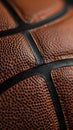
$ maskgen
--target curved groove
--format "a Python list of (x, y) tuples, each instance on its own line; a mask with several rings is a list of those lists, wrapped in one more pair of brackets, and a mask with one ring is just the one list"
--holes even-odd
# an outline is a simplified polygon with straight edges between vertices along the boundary
[(21, 24), (22, 26), (23, 22), (21, 18), (20, 18), (16, 12), (12, 7), (7, 1), (8, 0), (1, 0), (1, 1), (8, 11), (10, 15), (11, 13), (11, 15), (16, 22), (17, 24)]
[(29, 23), (28, 29), (32, 29), (38, 27), (49, 23), (59, 18), (64, 15), (67, 11), (68, 10), (68, 6), (66, 5), (64, 5), (64, 7), (56, 13), (49, 17), (43, 20), (36, 23), (30, 24)]
[(37, 64), (39, 65), (44, 63), (44, 62), (43, 58), (36, 45), (33, 39), (28, 31), (24, 33), (23, 31), (23, 34), (25, 37), (30, 47), (31, 48), (34, 55), (36, 59)]
[(54, 69), (67, 66), (73, 66), (73, 58), (69, 59), (61, 60), (57, 61), (42, 65), (35, 67), (31, 69), (27, 70), (15, 75), (15, 76), (10, 78), (4, 82), (0, 85), (0, 94), (1, 94), (8, 89), (19, 82), (33, 75), (38, 74), (42, 75), (44, 78), (49, 76), (47, 75), (52, 71), (50, 70)]
[(7, 90), (11, 87), (18, 83), (19, 82), (23, 80), (36, 74), (40, 74), (46, 81), (48, 89), (50, 93), (51, 99), (52, 99), (55, 110), (59, 124), (59, 126), (60, 130), (66, 130), (66, 127), (64, 117), (61, 106), (58, 96), (57, 92), (56, 91), (55, 86), (53, 84), (51, 77), (51, 70), (54, 69), (67, 66), (73, 66), (73, 58), (71, 59), (67, 59), (53, 62), (43, 65), (41, 65), (35, 68), (30, 69), (26, 71), (24, 71), (18, 74), (13, 77), (12, 77), (4, 82), (4, 83), (1, 84), (0, 89), (0, 94), (1, 94)]
[(73, 0), (63, 0), (69, 5), (73, 5)]
[(60, 130), (67, 130), (66, 127), (65, 121), (62, 109), (59, 99), (58, 95), (56, 91), (56, 89), (52, 81), (52, 80), (50, 72), (46, 78), (45, 78), (49, 92), (50, 92), (51, 99), (52, 99), (55, 110), (56, 114), (58, 119), (59, 125)]
[[(67, 66), (73, 66), (73, 57), (72, 59), (68, 59), (57, 61), (42, 65), (36, 67), (22, 72), (18, 74), (13, 77), (10, 78), (1, 84), (0, 89), (0, 94), (1, 94), (7, 90), (11, 87), (23, 80), (27, 78), (33, 76), (31, 75), (39, 74), (46, 80), (47, 86), (49, 90), (50, 94), (51, 97), (53, 102), (57, 117), (59, 122), (60, 130), (66, 130), (66, 127), (64, 118), (62, 110), (58, 96), (54, 85), (53, 84), (51, 77), (51, 73), (50, 75), (52, 69), (54, 69)], [(34, 42), (27, 31), (27, 30), (35, 28), (43, 25), (55, 20), (56, 19), (60, 17), (66, 13), (67, 11), (67, 5), (64, 6), (63, 9), (62, 9), (57, 13), (50, 17), (44, 20), (37, 23), (31, 24), (24, 23), (13, 9), (6, 0), (2, 0), (2, 1), (13, 17), (16, 22), (17, 22), (19, 26), (17, 28), (11, 29), (5, 31), (1, 31), (0, 33), (0, 37), (9, 35), (24, 31), (25, 32), (24, 36), (25, 35), (28, 41), (30, 46), (31, 46), (33, 52), (36, 57), (37, 61), (38, 64), (43, 63), (43, 59), (36, 46)]]
[(5, 36), (10, 35), (24, 31), (36, 28), (49, 23), (57, 19), (62, 16), (67, 12), (68, 8), (67, 4), (66, 6), (65, 4), (64, 6), (60, 11), (55, 14), (51, 16), (46, 19), (43, 20), (36, 23), (30, 24), (28, 24), (22, 21), (18, 15), (8, 2), (6, 0), (2, 0), (2, 1), (11, 14), (14, 19), (14, 21), (15, 19), (18, 24), (18, 27), (11, 29), (3, 31), (0, 31), (0, 37), (1, 37)]

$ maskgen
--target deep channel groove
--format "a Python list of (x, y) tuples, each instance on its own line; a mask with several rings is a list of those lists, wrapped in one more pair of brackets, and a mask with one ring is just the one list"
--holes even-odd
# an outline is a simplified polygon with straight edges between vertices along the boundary
[(3, 93), (14, 85), (21, 81), (30, 77), (36, 74), (39, 74), (46, 80), (47, 86), (49, 90), (51, 97), (51, 98), (53, 102), (56, 113), (58, 119), (60, 130), (66, 130), (66, 127), (64, 117), (61, 106), (60, 101), (59, 101), (57, 93), (54, 85), (51, 78), (51, 72), (53, 69), (69, 66), (73, 66), (73, 57), (72, 59), (68, 59), (57, 61), (42, 65), (39, 66), (28, 70), (26, 71), (24, 71), (18, 74), (13, 77), (12, 77), (1, 84), (0, 89), (0, 94), (1, 94)]
[(44, 62), (43, 58), (36, 45), (30, 33), (28, 31), (24, 33), (23, 31), (23, 34), (25, 37), (28, 43), (31, 48), (33, 53), (36, 58), (36, 61), (38, 65), (40, 65), (44, 63)]
[(55, 69), (68, 66), (73, 66), (73, 58), (69, 59), (66, 59), (52, 62), (38, 66), (30, 69), (17, 74), (14, 76), (8, 79), (1, 84), (0, 89), (0, 95), (2, 93), (14, 85), (23, 80), (33, 75), (38, 74), (39, 74), (44, 77), (48, 77), (48, 73), (49, 73), (54, 69)]
[(41, 26), (49, 23), (59, 18), (64, 15), (67, 11), (68, 10), (68, 6), (66, 3), (66, 6), (65, 4), (63, 8), (56, 13), (49, 17), (43, 20), (36, 23), (30, 24), (26, 23), (23, 21), (22, 20), (18, 15), (14, 9), (12, 7), (7, 1), (8, 0), (1, 0), (1, 1), (12, 16), (15, 21), (16, 21), (18, 26), (15, 28), (3, 31), (0, 31), (0, 37), (1, 37), (5, 36), (10, 35), (24, 31), (30, 30)]
[[(49, 91), (53, 102), (54, 104), (54, 105), (58, 119), (60, 127), (60, 130), (66, 130), (66, 127), (63, 114), (62, 111), (60, 103), (58, 99), (58, 96), (55, 90), (55, 87), (52, 82), (50, 75), (51, 70), (55, 68), (67, 66), (73, 66), (73, 59), (67, 59), (65, 60), (57, 61), (43, 65), (38, 66), (40, 67), (33, 68), (29, 70), (23, 72), (14, 76), (15, 77), (12, 77), (4, 82), (4, 83), (1, 84), (0, 90), (0, 94), (1, 94), (14, 85), (19, 82), (35, 74), (39, 74), (43, 77), (44, 77), (47, 83), (48, 89), (50, 84), (50, 87), (52, 84), (52, 90), (51, 92), (51, 87)], [(4, 3), (4, 4), (11, 14), (16, 22), (17, 22), (18, 26), (17, 28), (16, 26), (16, 28), (4, 31), (1, 31), (0, 33), (0, 37), (6, 36), (18, 33), (23, 31), (26, 32), (28, 30), (41, 26), (55, 20), (56, 19), (60, 17), (66, 13), (67, 11), (67, 5), (62, 8), (64, 9), (60, 10), (57, 14), (55, 14), (52, 16), (44, 20), (37, 23), (31, 24), (24, 23), (15, 12), (11, 6), (10, 8), (9, 2), (8, 4), (6, 0), (1, 0), (6, 3)], [(41, 60), (41, 63), (43, 63), (43, 60), (42, 59), (38, 59), (39, 58), (38, 56), (39, 52), (36, 52), (37, 56), (36, 54), (37, 60), (39, 64)], [(33, 40), (30, 40), (31, 47), (33, 44), (33, 43), (31, 44), (31, 41)], [(28, 36), (30, 38), (26, 38), (29, 39), (27, 40), (32, 39)], [(53, 95), (52, 97), (52, 93), (53, 91)], [(35, 51), (34, 48), (33, 50)], [(48, 69), (48, 73), (47, 71)]]

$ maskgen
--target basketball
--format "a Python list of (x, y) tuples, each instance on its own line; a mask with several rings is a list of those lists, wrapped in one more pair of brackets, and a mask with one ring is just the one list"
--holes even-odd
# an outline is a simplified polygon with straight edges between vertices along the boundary
[(11, 0), (0, 0), (0, 62), (0, 119), (0, 130), (73, 130), (73, 1), (69, 0)]

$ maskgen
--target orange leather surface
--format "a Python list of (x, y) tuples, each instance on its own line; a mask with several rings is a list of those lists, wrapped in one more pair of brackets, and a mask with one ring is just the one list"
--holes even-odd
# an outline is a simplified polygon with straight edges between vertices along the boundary
[(20, 82), (14, 86), (2, 95), (0, 97), (0, 109), (1, 107), (0, 116), (0, 121), (2, 122), (0, 128), (1, 128), (5, 127), (3, 128), (17, 129), (18, 126), (18, 129), (26, 130), (33, 129), (31, 130), (38, 129), (42, 129), (58, 130), (58, 123), (54, 109), (51, 98), (50, 97), (50, 93), (49, 95), (48, 88), (46, 86), (45, 80), (41, 77), (39, 75), (35, 75), (35, 76), (29, 78), (21, 82)]
[(56, 20), (57, 21), (50, 23), (52, 24), (46, 24), (46, 26), (43, 26), (30, 31), (31, 35), (37, 46), (44, 59), (46, 63), (53, 61), (58, 60), (69, 58), (73, 58), (73, 37), (72, 39), (73, 35), (73, 9), (69, 10), (63, 17), (60, 18), (62, 19)]
[[(26, 0), (1, 0), (0, 3), (0, 59), (1, 62), (0, 67), (0, 130), (73, 130), (73, 7), (72, 7), (61, 0), (30, 0), (32, 1)], [(61, 17), (57, 17), (53, 20), (47, 23), (45, 22), (42, 26), (37, 24), (37, 27), (31, 25), (31, 24), (39, 22), (42, 20), (45, 20), (51, 16), (59, 12), (64, 6), (68, 9), (59, 16)], [(3, 2), (9, 2), (10, 6), (5, 3)], [(16, 10), (17, 16), (15, 16), (14, 10), (15, 12)], [(18, 17), (17, 19), (15, 23), (15, 17)], [(41, 61), (39, 57), (41, 57), (42, 63)], [(31, 27), (30, 30), (29, 23)], [(38, 58), (39, 64), (37, 61)], [(29, 24), (25, 24), (25, 22)], [(11, 5), (12, 9), (10, 7)]]
[(36, 61), (35, 57), (34, 57), (30, 47), (29, 46), (25, 38), (22, 34), (18, 33), (18, 34), (13, 35), (0, 38), (0, 42), (1, 54), (0, 52), (1, 56), (1, 68), (0, 79), (0, 83), (1, 83), (11, 77), (23, 71), (31, 68), (35, 66), (36, 65)]
[(67, 126), (67, 129), (71, 130), (73, 126), (73, 81), (72, 83), (73, 79), (73, 66), (71, 67), (64, 67), (56, 69), (51, 72), (51, 77), (52, 75), (53, 82), (56, 88), (57, 92), (59, 96), (60, 101), (62, 106), (62, 108), (64, 115)]
[(29, 23), (38, 22), (41, 20), (42, 20), (56, 13), (62, 8), (63, 8), (64, 4), (61, 0), (30, 0), (32, 1), (28, 0), (24, 0), (26, 1), (20, 0), (11, 0), (13, 1), (8, 0), (19, 15), (24, 21)]
[(12, 17), (10, 15), (6, 8), (5, 8), (1, 2), (0, 0), (0, 31), (6, 30), (9, 29), (17, 27), (16, 26), (16, 24)]

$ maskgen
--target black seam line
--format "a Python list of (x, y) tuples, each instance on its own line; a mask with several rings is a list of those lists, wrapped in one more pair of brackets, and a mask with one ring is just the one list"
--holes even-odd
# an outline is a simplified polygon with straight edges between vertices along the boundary
[(68, 10), (68, 6), (66, 5), (65, 4), (63, 8), (62, 6), (62, 9), (55, 14), (51, 16), (46, 19), (36, 23), (30, 24), (28, 24), (22, 21), (18, 15), (8, 2), (6, 0), (2, 0), (2, 1), (12, 16), (17, 23), (19, 25), (15, 28), (3, 31), (0, 31), (0, 37), (1, 37), (14, 34), (24, 31), (33, 29), (41, 26), (49, 23), (59, 18), (64, 15), (67, 11)]
[(73, 5), (73, 0), (63, 0), (69, 5)]
[[(30, 44), (30, 48), (31, 48), (34, 55), (36, 59), (37, 64), (40, 65), (38, 64), (43, 64), (44, 63), (43, 58), (38, 49), (34, 41), (29, 33), (27, 31), (26, 33), (22, 32), (23, 34), (23, 36), (24, 34), (28, 42), (29, 46)], [(13, 9), (9, 3), (7, 2), (5, 1), (7, 0), (4, 0), (2, 1), (5, 6), (7, 7), (8, 11), (10, 11), (10, 12), (13, 17), (19, 24), (19, 25), (23, 25), (24, 27), (24, 24), (20, 18), (17, 14)], [(20, 28), (22, 27), (17, 27)]]
[(32, 68), (28, 70), (27, 70), (15, 75), (15, 76), (10, 78), (4, 82), (0, 85), (0, 94), (1, 94), (8, 89), (19, 82), (27, 78), (33, 76), (31, 75), (39, 74), (45, 78), (46, 77), (48, 77), (48, 75), (51, 71), (52, 70), (57, 68), (69, 66), (73, 66), (73, 58), (69, 59), (68, 59), (56, 61), (42, 65)]
[[(27, 28), (27, 26), (28, 26), (29, 29), (31, 27), (32, 28), (36, 25), (42, 23), (40, 22), (32, 25), (27, 25), (20, 19), (20, 18), (12, 7), (6, 0), (1, 1), (3, 2), (3, 3), (6, 7), (14, 19), (18, 22), (19, 26), (18, 25), (17, 29), (16, 28), (14, 29), (9, 29), (12, 31), (8, 33), (11, 34), (12, 32), (12, 35), (14, 31), (16, 34), (16, 30), (18, 32), (20, 29), (21, 31), (21, 27), (22, 29), (26, 28), (26, 30), (23, 32), (25, 33), (21, 32), (24, 34), (28, 42), (28, 44), (29, 44), (36, 59), (37, 64), (39, 65), (44, 63), (44, 62), (43, 58), (38, 49), (34, 41), (31, 36), (28, 32), (27, 30), (26, 32)], [(5, 32), (4, 30), (4, 33), (1, 33), (0, 37), (1, 36), (5, 34), (6, 35), (8, 35), (7, 31)], [(58, 16), (59, 14), (60, 16), (60, 12), (58, 12), (55, 17), (53, 14), (53, 16), (54, 18)], [(60, 11), (62, 11), (61, 13), (62, 15), (63, 10), (65, 10), (65, 9), (63, 6), (64, 9), (62, 10)], [(51, 20), (52, 17), (51, 16), (49, 20)], [(44, 22), (43, 20), (42, 22)]]
[(8, 11), (10, 15), (11, 15), (14, 20), (15, 22), (16, 20), (17, 25), (23, 25), (24, 24), (22, 20), (18, 15), (14, 9), (12, 7), (7, 1), (8, 0), (1, 0), (1, 1)]
[(32, 76), (38, 74), (42, 76), (45, 80), (47, 84), (48, 89), (50, 93), (51, 98), (53, 102), (53, 103), (56, 113), (59, 124), (59, 126), (60, 130), (66, 130), (66, 127), (64, 117), (61, 106), (58, 96), (57, 92), (56, 91), (55, 86), (53, 84), (51, 76), (51, 72), (54, 68), (55, 69), (63, 67), (66, 67), (73, 66), (73, 58), (69, 59), (67, 59), (53, 62), (43, 65), (41, 65), (37, 67), (30, 69), (26, 71), (24, 71), (18, 74), (13, 77), (12, 77), (4, 82), (4, 83), (1, 84), (0, 89), (0, 94), (1, 94), (7, 90), (11, 87), (18, 83), (19, 82)]
[(34, 41), (32, 37), (28, 31), (24, 33), (23, 31), (23, 34), (25, 37), (32, 51), (34, 56), (35, 56), (37, 64), (40, 65), (42, 65), (44, 62), (43, 58), (37, 47), (37, 46)]
[(55, 87), (52, 81), (51, 74), (50, 72), (46, 78), (45, 76), (45, 78), (47, 85), (51, 98), (53, 102), (54, 107), (57, 117), (59, 125), (60, 130), (66, 130), (66, 126), (64, 117), (62, 109), (58, 95)]

